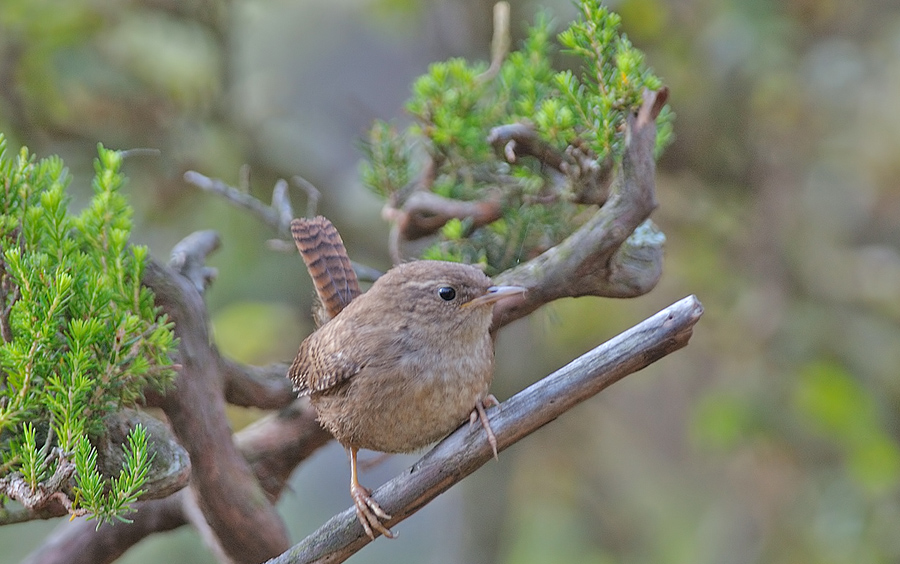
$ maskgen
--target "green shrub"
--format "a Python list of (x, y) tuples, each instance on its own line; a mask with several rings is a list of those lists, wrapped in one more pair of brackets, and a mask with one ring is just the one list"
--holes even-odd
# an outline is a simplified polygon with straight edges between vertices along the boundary
[[(476, 230), (468, 224), (447, 226), (439, 235), (438, 241), (424, 252), (425, 258), (482, 263), (490, 275), (502, 271), (555, 245), (574, 231), (590, 215), (578, 193), (583, 187), (576, 175), (553, 170), (538, 158), (521, 158), (510, 164), (488, 140), (491, 127), (525, 123), (555, 153), (582, 166), (582, 179), (591, 173), (588, 168), (607, 171), (609, 179), (621, 160), (625, 144), (627, 116), (641, 107), (643, 90), (659, 90), (663, 83), (644, 65), (644, 57), (620, 30), (620, 17), (594, 0), (580, 2), (581, 18), (557, 36), (564, 53), (574, 55), (576, 70), (554, 71), (552, 63), (558, 48), (552, 41), (552, 22), (545, 14), (538, 17), (519, 50), (508, 54), (495, 76), (489, 76), (487, 63), (455, 59), (431, 65), (427, 74), (415, 81), (406, 109), (415, 121), (402, 131), (392, 124), (377, 121), (371, 129), (361, 173), (363, 183), (392, 206), (400, 207), (422, 177), (429, 176), (425, 188), (443, 197), (459, 200), (492, 200), (502, 192), (500, 218)], [(672, 140), (672, 114), (666, 106), (657, 120), (657, 156)]]
[(148, 252), (145, 247), (128, 244), (132, 212), (120, 190), (125, 178), (120, 172), (122, 154), (100, 147), (90, 204), (77, 216), (68, 212), (67, 173), (59, 157), (37, 160), (23, 148), (17, 157), (8, 159), (4, 137), (0, 136), (0, 368), (0, 501), (4, 501), (2, 486), (22, 477), (33, 493), (44, 487), (64, 462), (75, 462), (74, 476), (56, 487), (73, 501), (72, 514), (90, 513), (102, 520), (119, 516), (139, 494), (149, 463), (146, 431), (138, 425), (129, 437), (125, 467), (117, 480), (100, 478), (91, 441), (104, 432), (104, 418), (123, 407), (135, 404), (148, 386), (161, 391), (173, 381), (170, 355), (176, 345), (171, 325), (155, 306), (152, 293), (140, 283)]

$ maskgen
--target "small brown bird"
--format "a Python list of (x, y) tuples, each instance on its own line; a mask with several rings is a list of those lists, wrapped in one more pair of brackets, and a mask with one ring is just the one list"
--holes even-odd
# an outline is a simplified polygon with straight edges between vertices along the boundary
[(350, 490), (359, 520), (370, 537), (374, 539), (373, 529), (390, 538), (394, 535), (379, 519), (391, 519), (358, 481), (357, 452), (362, 448), (389, 453), (414, 452), (444, 437), (466, 420), (480, 419), (496, 456), (497, 446), (484, 409), (497, 401), (489, 393), (494, 364), (494, 348), (490, 330), (494, 303), (505, 297), (525, 292), (522, 287), (496, 286), (478, 268), (469, 265), (437, 261), (417, 261), (398, 265), (379, 278), (366, 293), (357, 296), (356, 276), (345, 272), (328, 274), (329, 269), (349, 268), (349, 258), (323, 258), (322, 253), (346, 252), (335, 231), (326, 245), (311, 244), (311, 230), (321, 239), (322, 225), (313, 225), (314, 220), (293, 220), (292, 232), (316, 283), (320, 298), (343, 294), (349, 303), (303, 342), (288, 374), (301, 396), (308, 395), (322, 425), (348, 450), (351, 467)]

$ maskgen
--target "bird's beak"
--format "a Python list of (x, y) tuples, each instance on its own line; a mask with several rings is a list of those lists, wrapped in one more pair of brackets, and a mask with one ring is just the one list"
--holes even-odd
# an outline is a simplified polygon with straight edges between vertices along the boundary
[(504, 298), (515, 295), (525, 295), (526, 288), (518, 286), (492, 286), (487, 289), (485, 294), (477, 297), (464, 304), (463, 307), (467, 307), (491, 304)]

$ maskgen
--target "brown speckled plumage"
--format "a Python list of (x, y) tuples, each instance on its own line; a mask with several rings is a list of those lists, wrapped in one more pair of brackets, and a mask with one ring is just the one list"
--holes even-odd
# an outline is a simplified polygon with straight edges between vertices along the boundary
[(361, 294), (338, 233), (326, 218), (292, 221), (292, 234), (316, 284), (317, 293), (324, 304), (328, 320), (303, 341), (288, 374), (300, 396), (308, 395), (321, 423), (349, 452), (351, 467), (351, 492), (359, 519), (370, 538), (377, 531), (391, 538), (392, 532), (380, 521), (391, 519), (358, 481), (356, 456), (359, 448), (391, 453), (416, 451), (442, 438), (470, 417), (480, 419), (496, 456), (497, 444), (483, 407), (497, 401), (488, 393), (493, 373), (494, 350), (490, 329), (493, 305), (498, 299), (525, 290), (513, 287), (495, 287), (479, 269), (469, 265), (437, 261), (416, 261), (396, 266), (378, 279), (366, 293)]
[[(493, 346), (489, 331), (492, 315), (492, 303), (463, 308), (464, 303), (487, 293), (491, 280), (473, 266), (435, 261), (417, 261), (397, 266), (378, 280), (371, 289), (354, 300), (340, 313), (304, 341), (288, 375), (301, 395), (309, 395), (323, 425), (344, 445), (386, 452), (408, 452), (417, 450), (443, 437), (469, 417), (475, 403), (487, 397), (493, 371)], [(456, 297), (446, 302), (437, 292), (444, 287), (454, 288)], [(359, 409), (346, 410), (347, 403), (359, 403)], [(432, 336), (436, 330), (442, 337), (436, 341)]]
[(341, 237), (332, 223), (324, 217), (319, 216), (312, 219), (294, 219), (291, 223), (291, 232), (296, 245), (314, 283), (322, 309), (321, 315), (317, 315), (317, 321), (320, 325), (332, 318), (360, 294), (358, 282)]

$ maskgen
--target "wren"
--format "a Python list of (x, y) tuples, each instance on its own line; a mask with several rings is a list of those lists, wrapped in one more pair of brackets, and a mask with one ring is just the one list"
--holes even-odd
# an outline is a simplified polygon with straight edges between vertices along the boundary
[(351, 468), (350, 491), (360, 523), (369, 537), (374, 539), (374, 530), (392, 539), (394, 535), (382, 522), (391, 518), (358, 481), (357, 453), (360, 448), (389, 453), (411, 453), (441, 439), (467, 420), (480, 420), (496, 457), (497, 443), (484, 409), (497, 401), (488, 393), (494, 370), (494, 345), (490, 331), (494, 304), (502, 298), (524, 293), (524, 287), (494, 286), (482, 271), (471, 265), (438, 261), (415, 261), (397, 265), (375, 281), (367, 292), (361, 293), (338, 233), (325, 218), (292, 221), (292, 234), (312, 276), (329, 319), (303, 342), (288, 374), (300, 396), (308, 395), (321, 423), (348, 451)]

